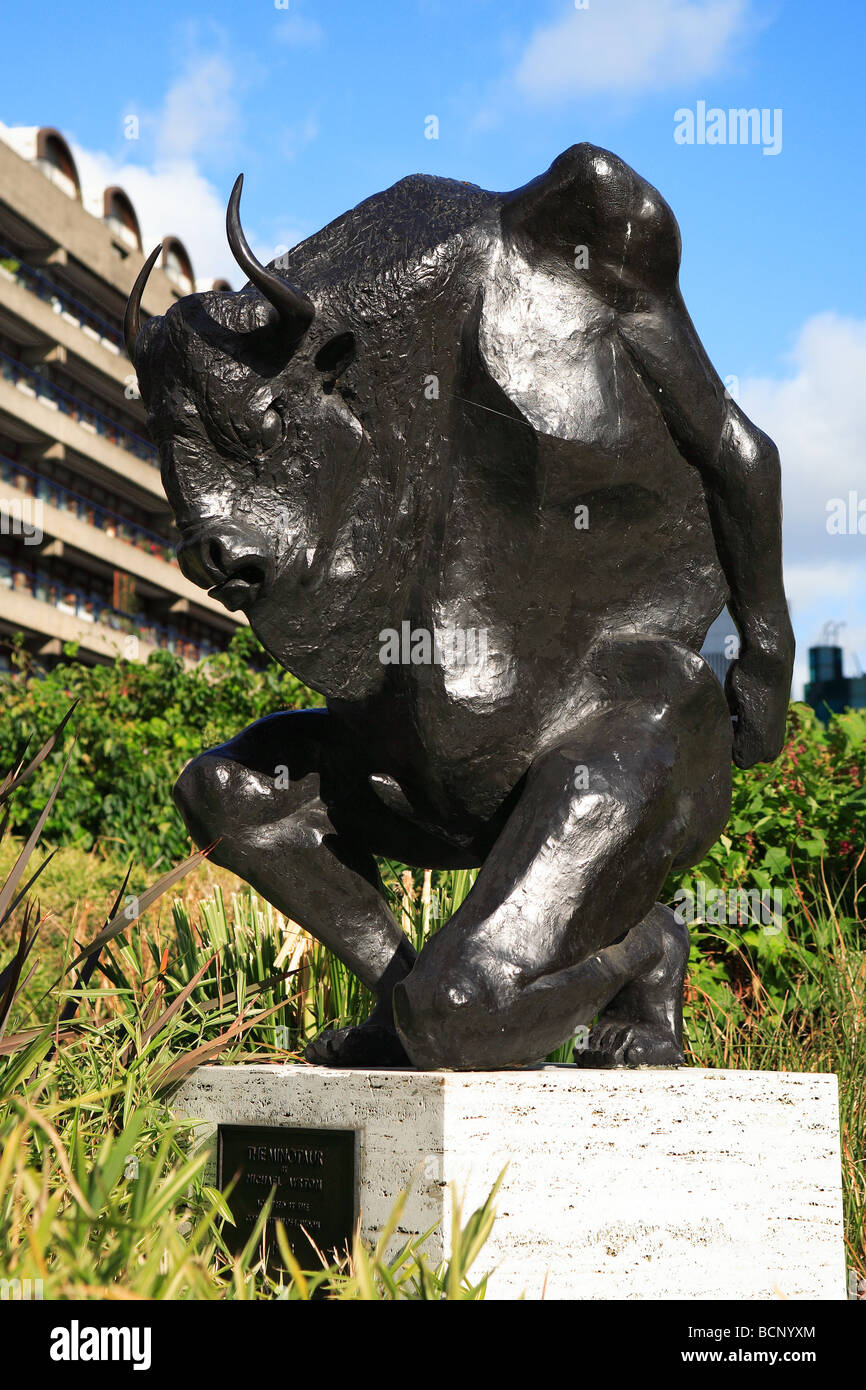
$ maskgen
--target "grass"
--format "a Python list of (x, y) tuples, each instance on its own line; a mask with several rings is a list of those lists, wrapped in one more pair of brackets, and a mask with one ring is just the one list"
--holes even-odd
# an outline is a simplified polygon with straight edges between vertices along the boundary
[(446, 1261), (432, 1268), (425, 1257), (423, 1236), (408, 1241), (394, 1258), (385, 1253), (399, 1223), (406, 1194), (400, 1199), (374, 1248), (356, 1236), (345, 1253), (335, 1252), (311, 1269), (301, 1269), (277, 1224), (277, 1240), (284, 1268), (281, 1273), (267, 1260), (262, 1231), (270, 1206), (268, 1202), (244, 1250), (230, 1256), (222, 1232), (231, 1220), (229, 1197), (202, 1183), (203, 1155), (190, 1154), (187, 1131), (169, 1119), (163, 1107), (136, 1084), (134, 1101), (125, 1087), (84, 1090), (72, 1100), (60, 1097), (64, 1082), (101, 1081), (92, 1048), (61, 1076), (52, 1068), (24, 1095), (5, 1096), (0, 1165), (0, 1211), (4, 1234), (0, 1277), (36, 1291), (44, 1299), (136, 1300), (307, 1299), (317, 1295), (340, 1300), (479, 1300), (485, 1295), (486, 1275), (474, 1281), (468, 1277), (494, 1222), (493, 1194), (466, 1221), (456, 1207), (451, 1254)]
[[(198, 855), (148, 890), (142, 874), (125, 875), (112, 857), (69, 849), (41, 859), (33, 845), (0, 841), (0, 940), (9, 963), (0, 976), (0, 1213), (4, 1232), (0, 1279), (41, 1280), (44, 1298), (263, 1298), (402, 1299), (483, 1298), (486, 1280), (473, 1274), (494, 1217), (494, 1195), (465, 1221), (458, 1215), (449, 1261), (431, 1269), (421, 1239), (408, 1243), (396, 1259), (385, 1258), (385, 1236), (373, 1250), (360, 1241), (311, 1270), (301, 1270), (281, 1237), (282, 1276), (268, 1271), (260, 1226), (241, 1255), (230, 1256), (223, 1232), (231, 1221), (231, 1196), (208, 1187), (187, 1126), (173, 1121), (166, 1102), (172, 1087), (201, 1061), (293, 1060), (322, 1027), (359, 1021), (370, 1008), (369, 996), (343, 966), (272, 907)], [(864, 924), (857, 911), (843, 910), (821, 877), (795, 885), (796, 909), (770, 955), (750, 948), (736, 929), (696, 925), (685, 1015), (688, 1060), (696, 1066), (834, 1072), (839, 1076), (846, 1234), (849, 1265), (866, 1280), (866, 1053)], [(385, 863), (382, 874), (394, 909), (416, 946), (450, 916), (472, 887), (473, 873), (424, 873)], [(13, 787), (0, 784), (0, 809)], [(566, 1046), (552, 1060), (571, 1060)], [(37, 896), (54, 907), (43, 915)]]
[(188, 975), (182, 963), (169, 973), (164, 950), (144, 931), (137, 942), (107, 946), (103, 985), (59, 989), (20, 1022), (32, 1024), (0, 1041), (0, 1220), (4, 1234), (0, 1280), (16, 1280), (46, 1299), (308, 1299), (317, 1295), (340, 1300), (481, 1299), (487, 1279), (469, 1275), (495, 1218), (491, 1197), (465, 1220), (457, 1210), (449, 1259), (433, 1267), (426, 1259), (423, 1236), (408, 1241), (394, 1258), (385, 1254), (401, 1216), (404, 1193), (374, 1249), (355, 1236), (349, 1249), (328, 1253), (302, 1270), (276, 1225), (281, 1262), (269, 1258), (262, 1234), (269, 1204), (242, 1252), (231, 1255), (225, 1233), (231, 1222), (231, 1194), (218, 1192), (203, 1181), (204, 1155), (191, 1149), (192, 1126), (173, 1120), (167, 1103), (173, 1086), (200, 1060), (248, 1058), (259, 1028), (265, 1030), (270, 1010), (252, 981), (245, 1000), (229, 990), (247, 964), (258, 961), (251, 950), (256, 923), (274, 923), (269, 911), (241, 895), (247, 914), (238, 924), (231, 943), (206, 940), (214, 912), (201, 914), (204, 962), (221, 963), (213, 994), (200, 967)]
[(838, 1076), (846, 1242), (849, 1264), (861, 1281), (866, 1280), (866, 948), (866, 926), (855, 904), (854, 915), (840, 912), (840, 895), (832, 895), (822, 873), (815, 882), (794, 885), (799, 909), (788, 926), (788, 944), (781, 981), (775, 980), (772, 991), (766, 987), (753, 957), (739, 944), (735, 929), (715, 927), (701, 937), (705, 948), (709, 938), (736, 956), (741, 966), (739, 990), (731, 989), (727, 1002), (694, 990), (686, 1014), (687, 1061), (706, 1067), (804, 1072), (831, 1072)]
[[(201, 1061), (279, 1050), (284, 1057), (328, 1011), (363, 1007), (359, 986), (332, 969), (321, 949), (250, 893), (234, 894), (229, 917), (219, 882), (198, 853), (148, 887), (127, 870), (95, 935), (90, 926), (100, 885), (109, 879), (110, 860), (88, 855), (87, 893), (78, 895), (81, 854), (36, 857), (36, 843), (61, 783), (60, 778), (26, 843), (5, 841), (8, 818), (0, 825), (4, 872), (0, 882), (0, 939), (10, 935), (13, 953), (0, 972), (0, 1218), (4, 1235), (0, 1258), (0, 1289), (51, 1299), (199, 1299), (478, 1300), (486, 1293), (486, 1276), (469, 1275), (494, 1221), (493, 1193), (465, 1220), (456, 1204), (449, 1258), (432, 1267), (425, 1254), (425, 1235), (408, 1240), (395, 1257), (386, 1255), (407, 1195), (402, 1194), (375, 1248), (356, 1235), (347, 1249), (323, 1252), (302, 1270), (276, 1222), (277, 1260), (265, 1245), (269, 1200), (242, 1252), (231, 1254), (224, 1233), (232, 1223), (230, 1190), (218, 1192), (203, 1181), (205, 1154), (192, 1150), (192, 1127), (173, 1118), (167, 1103), (174, 1087)], [(22, 761), (0, 784), (0, 807), (43, 761), (62, 733), (62, 724), (26, 767)], [(187, 875), (186, 893), (175, 897), (170, 920), (147, 921), (146, 912)], [(43, 913), (35, 895), (55, 886), (70, 915)], [(41, 932), (42, 957), (30, 959)]]

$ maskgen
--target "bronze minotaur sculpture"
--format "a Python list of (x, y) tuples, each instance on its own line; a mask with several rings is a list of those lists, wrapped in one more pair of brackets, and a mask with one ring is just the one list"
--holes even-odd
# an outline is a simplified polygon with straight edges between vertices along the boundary
[[(680, 240), (675, 218), (660, 194), (613, 154), (580, 143), (524, 188), (504, 194), (437, 177), (412, 176), (360, 204), (267, 268), (256, 261), (241, 230), (239, 178), (228, 207), (228, 241), (249, 282), (242, 290), (191, 294), (139, 329), (140, 300), (152, 255), (127, 305), (127, 338), (179, 530), (182, 571), (231, 609), (243, 609), (268, 652), (327, 699), (327, 709), (274, 713), (197, 758), (182, 771), (174, 795), (195, 842), (220, 841), (213, 855), (321, 941), (373, 990), (378, 1003), (365, 1025), (319, 1035), (306, 1057), (330, 1065), (496, 1068), (536, 1063), (594, 1019), (583, 1065), (681, 1064), (681, 997), (688, 931), (656, 898), (670, 870), (696, 864), (726, 826), (732, 766), (775, 759), (783, 741), (794, 649), (781, 575), (778, 450), (729, 397), (707, 358), (678, 291)], [(473, 891), (417, 958), (382, 895), (376, 855), (430, 868), (481, 866)], [(725, 693), (699, 654), (708, 627), (727, 600), (741, 637)]]

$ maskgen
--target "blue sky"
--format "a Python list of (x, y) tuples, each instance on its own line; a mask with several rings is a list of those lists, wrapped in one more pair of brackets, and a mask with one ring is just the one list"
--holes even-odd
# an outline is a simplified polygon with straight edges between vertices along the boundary
[[(7, 125), (55, 125), (71, 140), (90, 196), (110, 181), (124, 185), (136, 204), (149, 244), (171, 231), (184, 238), (198, 275), (238, 277), (224, 246), (223, 209), (236, 172), (245, 171), (244, 214), (255, 247), (267, 259), (368, 195), (413, 171), (440, 173), (494, 188), (512, 188), (537, 175), (568, 145), (585, 139), (616, 151), (661, 190), (679, 218), (684, 244), (682, 284), (688, 306), (715, 365), (747, 412), (778, 441), (785, 475), (786, 582), (800, 648), (797, 680), (803, 679), (806, 650), (827, 618), (842, 621), (848, 669), (866, 657), (866, 287), (862, 271), (864, 215), (864, 10), (856, 0), (577, 0), (389, 0), (214, 0), (205, 7), (151, 0), (150, 5), (58, 4), (6, 10), (0, 120)], [(699, 108), (767, 110), (777, 154), (758, 144), (678, 144), (675, 112)], [(828, 504), (863, 500), (863, 533), (828, 534)], [(430, 115), (438, 119), (438, 139), (426, 138)], [(135, 115), (138, 139), (125, 138)]]

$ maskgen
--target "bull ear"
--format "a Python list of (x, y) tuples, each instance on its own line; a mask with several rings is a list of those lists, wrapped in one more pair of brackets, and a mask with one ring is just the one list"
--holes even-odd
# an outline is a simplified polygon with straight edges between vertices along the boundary
[(350, 331), (344, 331), (329, 339), (317, 352), (314, 361), (316, 369), (321, 372), (328, 378), (334, 380), (351, 365), (356, 355), (356, 342), (354, 334)]

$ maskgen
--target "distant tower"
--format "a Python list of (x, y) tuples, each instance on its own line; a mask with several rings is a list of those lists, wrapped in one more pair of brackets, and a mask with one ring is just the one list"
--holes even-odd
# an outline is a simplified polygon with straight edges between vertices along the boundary
[(823, 627), (821, 644), (809, 648), (810, 681), (805, 686), (804, 699), (815, 711), (819, 719), (826, 723), (831, 713), (839, 713), (848, 708), (861, 708), (866, 706), (866, 676), (845, 677), (843, 673), (843, 650), (837, 640), (844, 623), (828, 621)]

